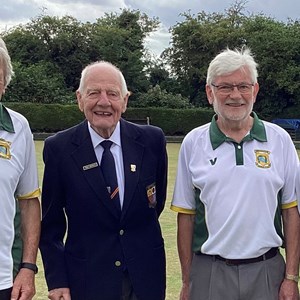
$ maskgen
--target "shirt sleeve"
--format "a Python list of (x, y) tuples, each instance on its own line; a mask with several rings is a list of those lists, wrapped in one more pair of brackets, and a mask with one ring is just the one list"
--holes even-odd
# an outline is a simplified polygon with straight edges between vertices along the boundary
[(179, 152), (177, 173), (176, 178), (173, 196), (171, 207), (172, 210), (177, 212), (189, 214), (195, 214), (196, 212), (195, 195), (195, 191), (192, 180), (192, 175), (190, 171), (190, 161), (191, 153), (193, 150), (191, 140), (188, 135), (183, 141)]
[(292, 207), (297, 206), (297, 199), (296, 190), (300, 187), (297, 187), (299, 184), (297, 181), (297, 173), (299, 173), (299, 160), (297, 152), (293, 143), (289, 135), (287, 135), (284, 148), (285, 150), (284, 154), (285, 164), (284, 173), (285, 171), (285, 182), (284, 186), (282, 190), (282, 207), (283, 209)]
[(25, 155), (24, 156), (24, 169), (21, 175), (17, 188), (16, 195), (19, 201), (20, 200), (34, 198), (40, 196), (40, 192), (38, 180), (38, 176), (36, 158), (35, 147), (32, 134), (27, 121), (24, 120), (23, 133), (22, 137), (23, 141)]

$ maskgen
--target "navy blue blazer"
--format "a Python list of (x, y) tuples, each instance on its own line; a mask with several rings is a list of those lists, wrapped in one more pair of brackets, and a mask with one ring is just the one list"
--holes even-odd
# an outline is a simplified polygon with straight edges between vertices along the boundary
[(136, 125), (121, 119), (120, 123), (122, 148), (124, 164), (125, 186), (123, 209), (119, 211), (109, 198), (100, 167), (95, 154), (88, 129), (88, 124), (86, 120), (78, 125), (46, 139), (43, 154), (45, 166), (42, 191), (42, 227), (40, 245), (46, 280), (49, 290), (62, 287), (70, 287), (72, 300), (120, 300), (123, 271), (127, 269), (135, 292), (139, 300), (158, 300), (165, 299), (166, 277), (166, 268), (164, 243), (158, 219), (165, 205), (167, 178), (167, 163), (166, 142), (162, 130), (156, 127)]

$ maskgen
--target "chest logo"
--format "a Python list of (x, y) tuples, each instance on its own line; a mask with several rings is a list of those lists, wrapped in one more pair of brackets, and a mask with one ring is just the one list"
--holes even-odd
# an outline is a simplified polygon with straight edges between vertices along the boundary
[(0, 158), (9, 159), (11, 159), (11, 154), (10, 150), (11, 142), (5, 140), (0, 138)]
[(215, 165), (215, 164), (217, 160), (217, 158), (212, 159), (208, 160), (210, 161), (211, 165)]
[(256, 157), (256, 161), (255, 163), (257, 167), (262, 168), (269, 168), (271, 167), (270, 156), (270, 151), (262, 150), (254, 150)]

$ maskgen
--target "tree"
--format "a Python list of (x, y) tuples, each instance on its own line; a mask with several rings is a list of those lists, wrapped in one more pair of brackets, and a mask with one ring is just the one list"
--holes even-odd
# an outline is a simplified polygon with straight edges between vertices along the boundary
[(149, 66), (148, 70), (147, 70), (149, 78), (149, 83), (150, 83), (152, 87), (154, 87), (158, 85), (160, 86), (161, 90), (164, 90), (169, 93), (174, 94), (181, 94), (181, 89), (175, 77), (171, 76), (170, 72), (167, 65), (161, 61), (156, 60), (156, 61)]
[(165, 90), (162, 90), (159, 85), (154, 86), (156, 87), (151, 88), (146, 92), (148, 93), (143, 93), (139, 95), (138, 100), (133, 103), (129, 102), (130, 107), (148, 107), (173, 108), (182, 108), (180, 109), (192, 108), (192, 106), (189, 102), (188, 98), (184, 98), (181, 94), (173, 94), (169, 93)]
[(41, 103), (74, 103), (76, 99), (74, 92), (66, 88), (62, 74), (57, 69), (55, 65), (47, 62), (42, 61), (35, 64), (24, 66), (17, 62), (13, 64), (15, 74), (4, 96), (4, 101), (10, 102), (14, 102), (18, 100), (22, 102)]
[(61, 18), (46, 16), (39, 16), (30, 22), (24, 25), (20, 25), (10, 31), (4, 35), (12, 60), (26, 67), (36, 63), (49, 63), (55, 65), (56, 69), (62, 74), (62, 78), (66, 88), (75, 91), (77, 88), (82, 67), (89, 62), (86, 39), (87, 33), (85, 26), (74, 18), (69, 16), (65, 16)]
[[(102, 55), (103, 59), (115, 62), (117, 66), (121, 69), (127, 82), (129, 90), (133, 92), (133, 95), (147, 91), (149, 87), (149, 83), (146, 76), (146, 70), (149, 63), (146, 58), (146, 50), (144, 46), (144, 40), (149, 34), (158, 28), (159, 22), (157, 18), (150, 19), (146, 14), (143, 14), (137, 10), (132, 11), (124, 9), (119, 15), (115, 13), (107, 14), (102, 18), (97, 20), (97, 22), (91, 26), (91, 33), (94, 52)], [(134, 95), (132, 100), (135, 100)]]
[[(142, 14), (138, 11), (123, 10), (118, 14), (114, 13), (110, 14), (106, 14), (103, 18), (99, 18), (95, 23), (82, 23), (70, 16), (59, 17), (39, 16), (27, 24), (18, 26), (2, 35), (7, 44), (13, 62), (21, 68), (23, 66), (22, 73), (26, 72), (26, 68), (34, 64), (42, 64), (54, 66), (53, 76), (58, 76), (57, 79), (62, 80), (66, 90), (76, 91), (77, 90), (82, 69), (89, 63), (99, 60), (106, 60), (111, 62), (119, 67), (125, 76), (129, 89), (135, 93), (142, 92), (146, 92), (149, 87), (148, 79), (145, 72), (148, 62), (144, 59), (146, 52), (144, 45), (144, 39), (148, 34), (157, 29), (159, 23), (157, 19), (150, 19), (147, 15)], [(30, 94), (30, 91), (23, 91), (23, 94)], [(36, 85), (39, 85), (39, 78), (37, 78)], [(51, 100), (58, 99), (58, 95)], [(31, 76), (24, 76), (25, 79)], [(42, 101), (41, 97), (36, 98)]]
[(270, 117), (282, 113), (285, 109), (300, 103), (300, 57), (299, 53), (300, 41), (300, 27), (298, 22), (291, 21), (287, 24), (262, 16), (253, 16), (245, 21), (243, 25), (246, 43), (252, 50), (256, 57), (258, 65), (260, 89), (255, 107), (257, 110), (262, 112), (265, 116)]
[(163, 57), (167, 60), (171, 67), (172, 72), (177, 78), (182, 88), (183, 95), (190, 98), (191, 102), (200, 106), (207, 106), (207, 102), (205, 94), (206, 74), (209, 62), (215, 55), (228, 46), (234, 47), (240, 45), (243, 41), (240, 35), (241, 25), (245, 17), (241, 12), (243, 8), (243, 2), (239, 2), (228, 9), (226, 13), (216, 13), (208, 14), (204, 11), (200, 12), (196, 15), (191, 15), (189, 12), (181, 14), (186, 18), (183, 22), (177, 24), (171, 29), (172, 37), (172, 46), (163, 53)]
[(258, 112), (267, 117), (280, 114), (285, 109), (300, 102), (299, 78), (300, 70), (299, 57), (300, 35), (299, 22), (290, 20), (286, 23), (276, 21), (261, 14), (247, 16), (243, 13), (247, 1), (237, 1), (223, 13), (214, 13), (208, 14), (203, 11), (193, 16), (188, 13), (184, 13), (185, 21), (176, 24), (171, 30), (173, 45), (164, 51), (163, 56), (171, 67), (172, 74), (176, 78), (184, 96), (189, 97), (191, 102), (198, 106), (208, 106), (205, 93), (206, 75), (209, 62), (222, 50), (227, 47), (234, 48), (241, 48), (246, 45), (251, 48), (259, 65), (259, 80), (261, 88), (255, 108)]

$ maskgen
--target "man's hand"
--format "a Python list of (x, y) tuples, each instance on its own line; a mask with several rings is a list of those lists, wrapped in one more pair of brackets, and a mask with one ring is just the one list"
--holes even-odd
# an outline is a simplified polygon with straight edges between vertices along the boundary
[(180, 298), (178, 299), (183, 300), (189, 300), (189, 284), (187, 284), (183, 283), (182, 288), (180, 294)]
[(295, 282), (291, 280), (287, 280), (285, 279), (282, 283), (280, 289), (279, 296), (279, 300), (299, 300), (299, 293), (298, 284)]
[(11, 296), (11, 300), (31, 300), (35, 294), (35, 287), (34, 280), (35, 275), (33, 271), (28, 269), (22, 268), (19, 272), (14, 282), (12, 291)]
[(71, 297), (69, 288), (57, 288), (59, 289), (54, 289), (49, 291), (48, 298), (52, 300), (71, 300)]

